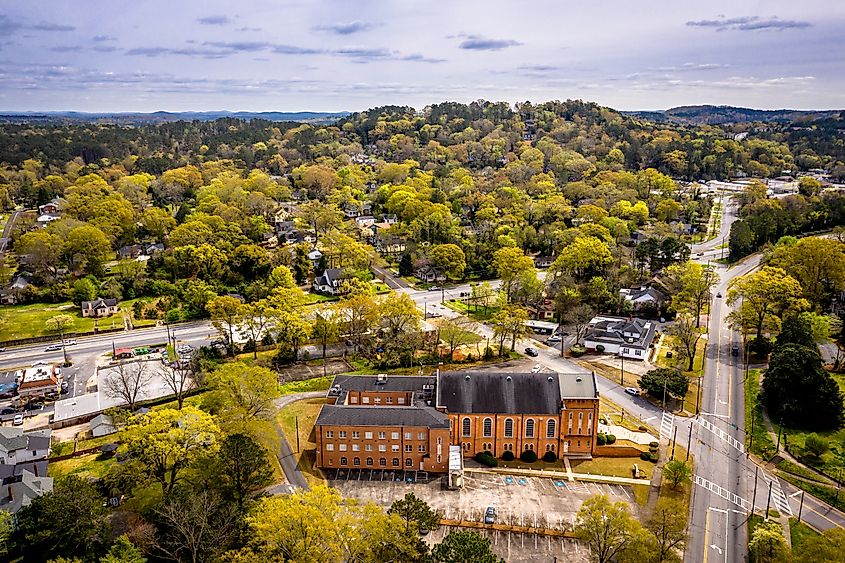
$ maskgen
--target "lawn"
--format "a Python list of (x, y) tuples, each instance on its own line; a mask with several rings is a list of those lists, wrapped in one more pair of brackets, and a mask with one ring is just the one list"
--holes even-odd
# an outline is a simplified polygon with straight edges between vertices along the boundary
[(807, 541), (818, 535), (817, 532), (805, 524), (797, 520), (797, 518), (790, 518), (789, 521), (792, 549), (794, 554), (798, 554), (804, 552), (806, 549)]
[[(640, 431), (640, 426), (648, 426), (638, 419), (629, 414), (625, 416), (624, 409), (615, 403), (604, 397), (600, 397), (600, 416), (607, 418), (610, 424), (622, 426), (633, 432)], [(652, 432), (657, 432), (653, 428)]]
[[(77, 452), (91, 448), (96, 447), (115, 442), (118, 437), (117, 433), (105, 436), (80, 440), (77, 442)], [(73, 453), (74, 449), (74, 442), (71, 440), (68, 441), (53, 443), (51, 450), (51, 456), (55, 457)]]
[(464, 301), (452, 300), (447, 300), (445, 305), (451, 309), (477, 321), (486, 321), (491, 319), (498, 311), (498, 307), (478, 307), (472, 306), (468, 307)]
[[(750, 452), (760, 456), (765, 459), (769, 459), (776, 453), (775, 446), (767, 432), (758, 398), (760, 390), (759, 381), (761, 370), (757, 369), (751, 369), (745, 383), (745, 412), (746, 446)], [(753, 426), (753, 434), (751, 431)]]
[[(316, 445), (314, 433), (314, 424), (321, 408), (326, 403), (324, 398), (315, 398), (295, 402), (280, 410), (276, 417), (276, 421), (281, 427), (289, 442), (300, 469), (311, 487), (325, 483), (325, 479), (320, 470), (313, 467), (316, 457)], [(299, 451), (297, 451), (297, 442), (296, 437), (297, 419), (299, 434)]]
[(288, 382), (281, 385), (280, 390), (282, 395), (295, 393), (325, 390), (329, 389), (335, 376), (333, 375), (328, 375), (305, 380)]
[[(60, 314), (66, 314), (72, 317), (74, 323), (64, 332), (73, 333), (93, 332), (94, 326), (94, 318), (82, 318), (79, 307), (69, 302), (55, 304), (44, 304), (14, 305), (4, 306), (0, 311), (0, 341), (6, 341), (44, 336), (55, 334), (58, 342), (58, 334), (47, 329), (46, 320)], [(134, 300), (121, 302), (118, 313), (110, 317), (100, 319), (98, 323), (99, 328), (103, 329), (115, 327), (119, 328), (123, 327), (123, 313), (130, 309)], [(148, 321), (141, 320), (137, 326), (144, 326)], [(154, 320), (148, 322), (154, 324)]]
[(101, 454), (95, 453), (85, 455), (61, 461), (51, 462), (48, 467), (48, 475), (54, 478), (59, 478), (71, 475), (90, 478), (102, 478), (116, 461), (115, 455), (105, 457)]
[[(650, 462), (644, 461), (639, 458), (627, 457), (620, 458), (612, 457), (595, 457), (591, 460), (575, 460), (571, 461), (573, 472), (597, 475), (613, 476), (630, 478), (633, 476), (632, 469), (633, 465), (637, 464), (640, 469), (645, 471), (650, 476), (653, 471), (654, 465)], [(601, 452), (601, 446), (597, 450)]]

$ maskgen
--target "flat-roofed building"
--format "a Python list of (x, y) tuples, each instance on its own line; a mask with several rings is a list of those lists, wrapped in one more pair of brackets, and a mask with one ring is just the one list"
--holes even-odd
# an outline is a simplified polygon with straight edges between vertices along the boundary
[(60, 389), (61, 376), (61, 369), (54, 365), (50, 364), (42, 364), (20, 370), (17, 375), (18, 381), (18, 394), (23, 399), (34, 397), (41, 397), (51, 393), (59, 393)]

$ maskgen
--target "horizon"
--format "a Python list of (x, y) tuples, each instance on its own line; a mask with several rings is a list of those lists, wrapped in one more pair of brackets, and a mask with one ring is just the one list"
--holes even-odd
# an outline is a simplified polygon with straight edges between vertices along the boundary
[[(158, 111), (319, 111), (275, 108), (320, 107), (322, 112), (355, 111), (386, 105), (420, 107), (446, 99), (464, 103), (480, 98), (495, 100), (587, 100), (621, 111), (652, 111), (690, 105), (722, 105), (760, 109), (830, 110), (845, 107), (844, 5), (812, 0), (797, 5), (781, 0), (759, 5), (722, 0), (703, 6), (658, 1), (644, 18), (641, 7), (617, 0), (597, 5), (575, 3), (564, 8), (549, 0), (518, 10), (505, 0), (435, 5), (420, 1), (397, 5), (377, 0), (351, 5), (327, 0), (316, 5), (298, 2), (282, 4), (248, 1), (234, 7), (223, 1), (172, 3), (154, 2), (116, 7), (103, 0), (89, 0), (85, 9), (59, 2), (30, 5), (1, 0), (0, 30), (5, 38), (0, 44), (0, 106), (7, 112), (152, 113)], [(235, 110), (205, 110), (219, 107), (243, 108)]]

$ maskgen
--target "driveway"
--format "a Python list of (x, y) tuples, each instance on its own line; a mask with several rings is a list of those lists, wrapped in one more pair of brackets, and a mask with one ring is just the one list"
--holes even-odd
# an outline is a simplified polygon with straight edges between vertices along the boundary
[[(285, 476), (288, 483), (299, 489), (309, 490), (310, 488), (298, 465), (286, 436), (279, 425), (275, 425), (277, 437), (279, 441), (279, 449), (276, 454)], [(283, 408), (297, 401), (307, 399), (325, 397), (326, 391), (314, 391), (285, 395), (276, 400), (275, 404), (278, 409)]]

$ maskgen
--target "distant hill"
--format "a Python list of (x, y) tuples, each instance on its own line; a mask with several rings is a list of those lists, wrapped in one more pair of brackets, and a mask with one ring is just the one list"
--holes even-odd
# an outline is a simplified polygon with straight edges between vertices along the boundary
[(271, 121), (287, 121), (322, 124), (330, 123), (347, 116), (350, 112), (242, 112), (220, 111), (190, 112), (168, 112), (162, 111), (151, 113), (91, 113), (67, 111), (68, 112), (0, 112), (0, 122), (77, 123), (95, 122), (99, 123), (136, 124), (163, 123), (181, 121), (211, 121), (222, 118), (231, 118), (247, 120), (260, 119)]
[(624, 111), (620, 113), (655, 121), (665, 121), (679, 123), (719, 125), (724, 124), (750, 122), (772, 122), (787, 123), (841, 117), (844, 110), (793, 110), (789, 109), (769, 110), (762, 110), (729, 106), (697, 105), (695, 106), (681, 106), (662, 111)]

